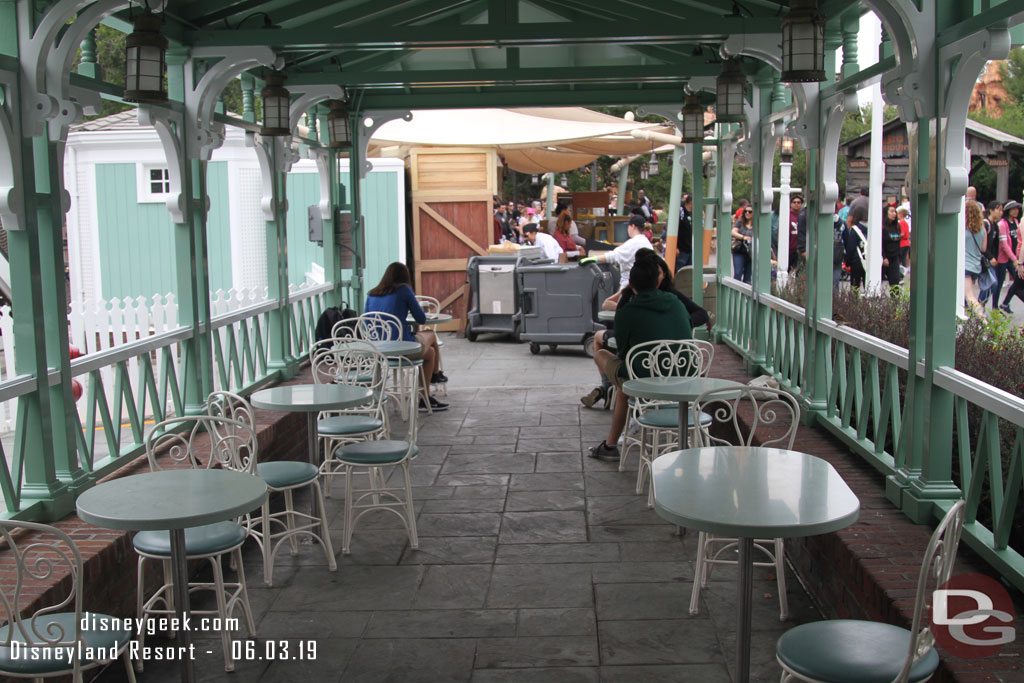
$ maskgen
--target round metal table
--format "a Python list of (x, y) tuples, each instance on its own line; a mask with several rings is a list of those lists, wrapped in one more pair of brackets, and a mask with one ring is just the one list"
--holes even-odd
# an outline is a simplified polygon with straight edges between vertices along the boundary
[[(170, 532), (172, 580), (176, 615), (182, 625), (190, 614), (184, 529), (228, 520), (259, 508), (267, 497), (267, 487), (262, 479), (251, 474), (221, 469), (183, 469), (159, 471), (123, 477), (102, 483), (82, 493), (75, 503), (81, 520), (103, 528), (141, 531), (150, 530), (166, 530)], [(194, 664), (190, 657), (182, 657), (180, 664), (181, 681), (190, 683), (195, 680)], [(190, 629), (180, 628), (176, 630), (177, 645), (189, 651), (191, 643)]]
[(777, 448), (720, 446), (689, 449), (667, 453), (654, 460), (651, 474), (655, 509), (659, 516), (677, 525), (739, 539), (738, 619), (736, 660), (738, 681), (749, 681), (752, 595), (752, 555), (754, 539), (800, 537), (826, 533), (846, 527), (858, 519), (860, 503), (858, 499), (831, 465), (822, 459), (804, 453)]
[(688, 425), (689, 402), (693, 400), (706, 391), (728, 388), (737, 388), (745, 386), (735, 381), (718, 378), (689, 376), (685, 377), (675, 376), (671, 377), (654, 377), (631, 379), (623, 383), (623, 390), (627, 395), (642, 399), (674, 401), (679, 404), (678, 431), (679, 444), (685, 449), (689, 446), (688, 437), (689, 432)]

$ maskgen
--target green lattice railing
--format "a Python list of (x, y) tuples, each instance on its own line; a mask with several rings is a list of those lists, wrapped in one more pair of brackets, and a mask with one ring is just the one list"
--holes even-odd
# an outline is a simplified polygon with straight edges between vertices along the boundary
[[(969, 512), (963, 537), (981, 556), (1019, 588), (1024, 589), (1024, 559), (1022, 541), (1014, 538), (1014, 520), (1024, 486), (1024, 400), (947, 367), (937, 370), (934, 385), (954, 395), (955, 440), (950, 451), (941, 454), (936, 448), (925, 457), (953, 457), (954, 482), (965, 494)], [(829, 320), (814, 321), (814, 330), (827, 344), (824, 407), (813, 410), (813, 419), (841, 439), (851, 450), (887, 476), (895, 474), (906, 465), (904, 375), (911, 369), (907, 350)], [(725, 277), (719, 283), (719, 312), (715, 333), (750, 361), (755, 359), (759, 347), (765, 351), (759, 368), (777, 378), (784, 387), (799, 395), (808, 393), (807, 353), (809, 328), (804, 309), (767, 294), (755, 302), (750, 286)], [(756, 338), (757, 316), (763, 316), (764, 343)], [(951, 501), (938, 501), (934, 514), (940, 518)]]

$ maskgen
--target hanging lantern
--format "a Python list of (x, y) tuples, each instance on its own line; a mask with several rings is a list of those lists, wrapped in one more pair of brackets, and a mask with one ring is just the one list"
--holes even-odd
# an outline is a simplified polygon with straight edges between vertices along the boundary
[(331, 100), (329, 103), (330, 110), (328, 114), (329, 143), (329, 147), (333, 149), (351, 149), (351, 143), (350, 126), (349, 115), (346, 103), (341, 100)]
[(687, 95), (684, 106), (681, 111), (682, 118), (681, 141), (690, 143), (703, 141), (704, 137), (704, 109), (700, 104), (698, 95)]
[(650, 162), (649, 167), (649, 175), (655, 176), (659, 174), (659, 163), (656, 154), (652, 153)]
[(722, 71), (716, 81), (716, 117), (719, 122), (741, 122), (745, 120), (744, 109), (744, 95), (746, 83), (746, 78), (741, 69), (740, 61), (734, 57), (724, 62)]
[(163, 21), (161, 17), (147, 11), (134, 17), (134, 31), (125, 39), (125, 84), (123, 99), (128, 102), (139, 103), (160, 103), (168, 100), (164, 82), (164, 75), (166, 68), (166, 53), (168, 42), (161, 32)]
[(289, 118), (290, 114), (290, 93), (283, 85), (286, 77), (281, 72), (271, 71), (266, 75), (265, 80), (266, 85), (260, 93), (262, 101), (263, 113), (263, 124), (259, 133), (264, 136), (286, 136), (291, 134)]
[(793, 138), (787, 136), (781, 137), (780, 148), (780, 160), (784, 163), (792, 163), (794, 155), (794, 142)]
[(816, 0), (791, 0), (790, 12), (782, 18), (782, 60), (781, 81), (789, 83), (796, 82), (818, 82), (826, 80), (824, 64), (824, 37), (825, 17), (818, 11)]
[(560, 185), (567, 188), (568, 182), (567, 174), (563, 172), (560, 179)]
[(539, 180), (539, 175), (535, 173), (531, 175), (531, 184), (538, 184)]

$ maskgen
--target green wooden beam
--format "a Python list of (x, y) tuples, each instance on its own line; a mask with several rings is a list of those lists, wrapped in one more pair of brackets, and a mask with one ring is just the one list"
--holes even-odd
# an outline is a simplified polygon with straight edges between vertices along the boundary
[(964, 20), (940, 31), (937, 36), (938, 46), (941, 47), (955, 42), (960, 39), (991, 27), (1005, 28), (1024, 22), (1024, 7), (1019, 0), (992, 0), (989, 9), (983, 10)]
[[(482, 47), (525, 47), (567, 44), (586, 44), (651, 45), (721, 39), (736, 32), (744, 33), (749, 31), (748, 21), (729, 18), (662, 21), (654, 25), (645, 21), (585, 23), (521, 24), (498, 27), (487, 25), (474, 25), (471, 29), (464, 26), (440, 26), (424, 32), (420, 27), (381, 28), (377, 27), (347, 28), (324, 27), (296, 29), (193, 30), (184, 32), (184, 40), (190, 45), (243, 46), (283, 46), (293, 50), (322, 50), (347, 48), (375, 50), (382, 49)], [(781, 29), (780, 22), (773, 19), (758, 21), (758, 31), (776, 35)]]
[(414, 86), (433, 85), (482, 85), (544, 83), (607, 83), (612, 82), (649, 83), (682, 83), (693, 76), (718, 74), (718, 65), (700, 63), (681, 66), (677, 64), (639, 67), (634, 65), (620, 66), (568, 67), (501, 69), (472, 69), (360, 71), (303, 73), (289, 74), (289, 86), (335, 83), (342, 85), (365, 87), (396, 87), (407, 84)]
[(547, 106), (557, 103), (562, 106), (633, 106), (662, 104), (679, 105), (680, 91), (678, 86), (651, 88), (622, 87), (587, 90), (566, 90), (564, 85), (544, 88), (513, 87), (504, 89), (460, 90), (455, 92), (424, 88), (408, 93), (403, 90), (369, 91), (363, 95), (360, 106), (363, 110), (403, 108), (410, 109), (477, 108)]

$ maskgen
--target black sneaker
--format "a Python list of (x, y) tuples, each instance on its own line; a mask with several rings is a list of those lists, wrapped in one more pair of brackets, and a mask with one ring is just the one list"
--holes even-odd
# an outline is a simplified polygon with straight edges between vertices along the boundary
[(434, 396), (430, 396), (429, 400), (431, 409), (435, 412), (447, 410), (449, 406), (448, 404), (438, 401)]
[(448, 382), (448, 378), (444, 373), (439, 371), (432, 374), (431, 379), (431, 384), (443, 384)]
[(590, 449), (589, 454), (590, 457), (602, 460), (611, 461), (616, 461), (620, 460), (620, 453), (618, 447), (614, 445), (610, 446), (605, 443), (603, 440), (600, 444)]
[(999, 307), (1000, 310), (1008, 315), (1012, 315), (1012, 310), (1009, 305), (1010, 304), (1005, 303), (1000, 306)]
[(419, 398), (418, 411), (421, 413), (428, 413), (429, 411), (426, 403), (423, 398)]
[(597, 387), (580, 399), (581, 402), (585, 407), (592, 408), (597, 401), (602, 400), (606, 400), (606, 395), (603, 387)]

